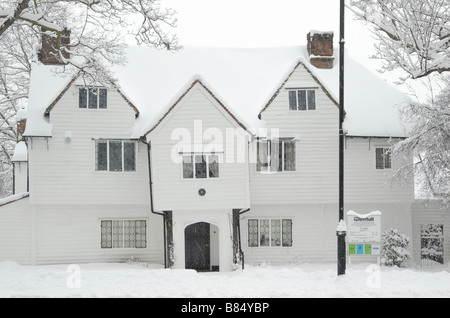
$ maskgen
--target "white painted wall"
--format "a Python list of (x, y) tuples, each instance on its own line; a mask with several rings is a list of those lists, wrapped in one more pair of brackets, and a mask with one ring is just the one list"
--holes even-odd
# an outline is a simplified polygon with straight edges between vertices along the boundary
[[(143, 261), (164, 264), (163, 228), (162, 217), (151, 213), (149, 206), (111, 205), (43, 205), (37, 207), (36, 230), (36, 264), (67, 263), (106, 262), (126, 262), (130, 257), (138, 258)], [(101, 248), (101, 220), (114, 220), (117, 219), (147, 220), (147, 248)]]
[[(129, 138), (136, 114), (117, 92), (112, 90), (108, 90), (108, 109), (79, 109), (78, 104), (78, 87), (72, 86), (50, 112), (50, 121), (53, 125), (52, 138), (31, 137), (28, 141), (30, 169), (30, 190), (32, 194), (31, 199), (34, 204), (114, 204), (149, 204), (149, 198), (147, 151), (146, 145), (139, 143), (137, 154), (137, 170), (133, 172), (95, 172), (95, 138)], [(69, 143), (64, 141), (67, 131), (71, 132), (72, 139)]]
[[(282, 87), (279, 94), (262, 114), (262, 119), (269, 131), (278, 129), (280, 137), (293, 137), (297, 138), (296, 147), (296, 171), (268, 174), (257, 172), (255, 163), (250, 166), (250, 172), (251, 180), (250, 184), (252, 204), (265, 204), (276, 203), (283, 204), (306, 203), (334, 203), (337, 197), (338, 181), (338, 108), (321, 88), (316, 90), (316, 111), (293, 111), (289, 110), (288, 90)], [(301, 82), (314, 82), (313, 78), (303, 65), (299, 66), (288, 81)], [(253, 156), (256, 152), (256, 142), (252, 146)]]
[[(239, 149), (237, 143), (226, 143), (227, 129), (235, 129), (237, 125), (223, 109), (200, 84), (196, 84), (164, 120), (157, 129), (148, 136), (152, 146), (151, 159), (155, 209), (159, 211), (186, 209), (207, 210), (221, 208), (243, 208), (249, 206), (249, 183), (247, 159), (248, 153), (248, 142), (243, 142), (243, 148)], [(183, 179), (181, 157), (178, 153), (178, 148), (181, 144), (190, 146), (194, 144), (202, 144), (206, 147), (210, 144), (218, 144), (224, 151), (217, 154), (223, 160), (219, 165), (219, 178), (197, 179)], [(231, 153), (237, 155), (239, 150), (240, 157), (235, 160), (227, 160), (227, 156)], [(206, 190), (206, 196), (199, 196), (198, 191), (201, 187)], [(188, 138), (179, 137), (178, 132), (187, 132)], [(209, 137), (210, 132), (215, 134), (213, 139)], [(240, 136), (245, 134), (238, 132)]]
[(1, 207), (0, 208), (0, 261), (12, 260), (24, 265), (30, 265), (32, 262), (31, 254), (32, 244), (31, 229), (34, 222), (29, 198), (25, 198)]
[(27, 162), (14, 162), (14, 193), (20, 193), (27, 192), (28, 173), (27, 170)]
[[(268, 263), (273, 264), (284, 264), (289, 263), (298, 264), (308, 262), (335, 262), (337, 258), (337, 243), (336, 230), (338, 223), (339, 213), (338, 204), (330, 204), (292, 204), (280, 205), (274, 204), (252, 205), (250, 212), (243, 214), (240, 221), (242, 246), (245, 253), (245, 262), (252, 264)], [(292, 219), (293, 242), (292, 247), (248, 247), (248, 219)], [(345, 211), (353, 210), (360, 214), (364, 214), (374, 211), (382, 211), (382, 231), (394, 228), (411, 237), (411, 206), (407, 203), (392, 203), (367, 202), (363, 203), (345, 204)], [(413, 244), (409, 247), (412, 253)]]
[(414, 199), (414, 182), (412, 178), (399, 181), (392, 178), (393, 174), (406, 163), (395, 156), (392, 160), (392, 169), (381, 170), (376, 169), (376, 159), (375, 152), (377, 147), (385, 148), (389, 148), (394, 144), (388, 139), (373, 138), (369, 139), (361, 138), (347, 138), (345, 144), (345, 169), (345, 198), (347, 202), (408, 202), (411, 204)]

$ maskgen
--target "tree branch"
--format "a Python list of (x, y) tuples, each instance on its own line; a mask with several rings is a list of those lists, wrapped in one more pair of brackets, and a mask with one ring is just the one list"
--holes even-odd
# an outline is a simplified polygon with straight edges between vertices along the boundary
[(0, 11), (0, 18), (6, 18), (6, 19), (0, 26), (0, 36), (10, 27), (14, 24), (16, 20), (20, 17), (23, 11), (28, 8), (30, 0), (22, 0), (22, 1), (17, 7), (13, 13), (12, 16), (7, 14), (2, 14)]

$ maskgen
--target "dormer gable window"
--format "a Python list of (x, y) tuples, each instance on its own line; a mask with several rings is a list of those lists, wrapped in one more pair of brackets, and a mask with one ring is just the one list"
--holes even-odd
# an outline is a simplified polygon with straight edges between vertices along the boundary
[(298, 89), (294, 90), (288, 90), (289, 98), (289, 109), (292, 111), (307, 111), (316, 110), (316, 91), (313, 89)]
[(107, 109), (107, 89), (99, 87), (79, 87), (79, 109)]

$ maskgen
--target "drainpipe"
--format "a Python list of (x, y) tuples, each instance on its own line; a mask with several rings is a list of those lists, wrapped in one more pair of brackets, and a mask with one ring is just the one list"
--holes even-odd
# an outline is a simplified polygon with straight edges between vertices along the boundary
[(159, 215), (163, 217), (163, 226), (164, 248), (164, 267), (167, 268), (167, 246), (166, 241), (167, 243), (166, 233), (167, 213), (165, 212), (158, 212), (154, 210), (153, 203), (153, 192), (151, 166), (151, 141), (147, 142), (145, 141), (145, 137), (141, 137), (140, 141), (147, 145), (148, 168), (149, 174), (149, 184), (150, 198), (150, 202), (151, 212), (154, 214)]
[(242, 249), (241, 241), (240, 220), (240, 215), (241, 215), (250, 211), (250, 208), (247, 209), (239, 212), (238, 215), (239, 216), (237, 221), (238, 233), (239, 252), (240, 254), (242, 265), (242, 269), (243, 271), (245, 266), (244, 263), (244, 253)]

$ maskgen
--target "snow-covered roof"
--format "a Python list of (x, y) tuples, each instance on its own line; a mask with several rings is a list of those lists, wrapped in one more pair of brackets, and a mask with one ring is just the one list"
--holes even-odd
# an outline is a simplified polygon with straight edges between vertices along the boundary
[[(332, 70), (317, 69), (308, 62), (306, 46), (272, 48), (222, 48), (188, 47), (175, 53), (144, 47), (130, 47), (127, 52), (128, 64), (115, 67), (114, 72), (118, 79), (121, 90), (140, 111), (140, 115), (136, 121), (132, 137), (142, 136), (155, 125), (191, 83), (193, 78), (201, 78), (208, 82), (208, 88), (214, 91), (214, 95), (249, 129), (261, 127), (262, 123), (258, 115), (295, 67), (301, 61), (319, 81), (335, 101), (339, 101), (339, 83), (338, 56), (335, 61), (335, 66)], [(346, 55), (346, 87), (345, 103), (346, 117), (344, 126), (349, 135), (360, 136), (404, 137), (407, 133), (400, 121), (397, 112), (397, 106), (406, 101), (406, 96), (394, 87), (379, 78), (365, 67)], [(51, 127), (44, 116), (44, 112), (70, 82), (71, 78), (55, 75), (54, 70), (55, 66), (44, 66), (36, 61), (32, 71), (27, 126), (25, 135), (51, 136)]]
[(25, 142), (23, 141), (21, 141), (16, 144), (14, 153), (12, 158), (11, 159), (12, 162), (23, 162), (28, 161), (27, 151), (27, 147)]
[[(215, 100), (240, 128), (247, 130), (246, 126), (240, 122), (238, 118), (233, 114), (227, 106), (223, 104), (223, 103), (218, 96), (210, 87), (210, 86), (200, 75), (196, 74), (191, 79), (187, 84), (185, 88), (181, 89), (180, 93), (175, 96), (176, 100), (162, 116), (156, 115), (155, 118), (159, 119), (157, 123), (147, 131), (144, 135), (150, 134), (165, 118), (177, 105), (188, 92), (197, 84), (201, 85)], [(136, 137), (143, 136), (138, 130)]]

